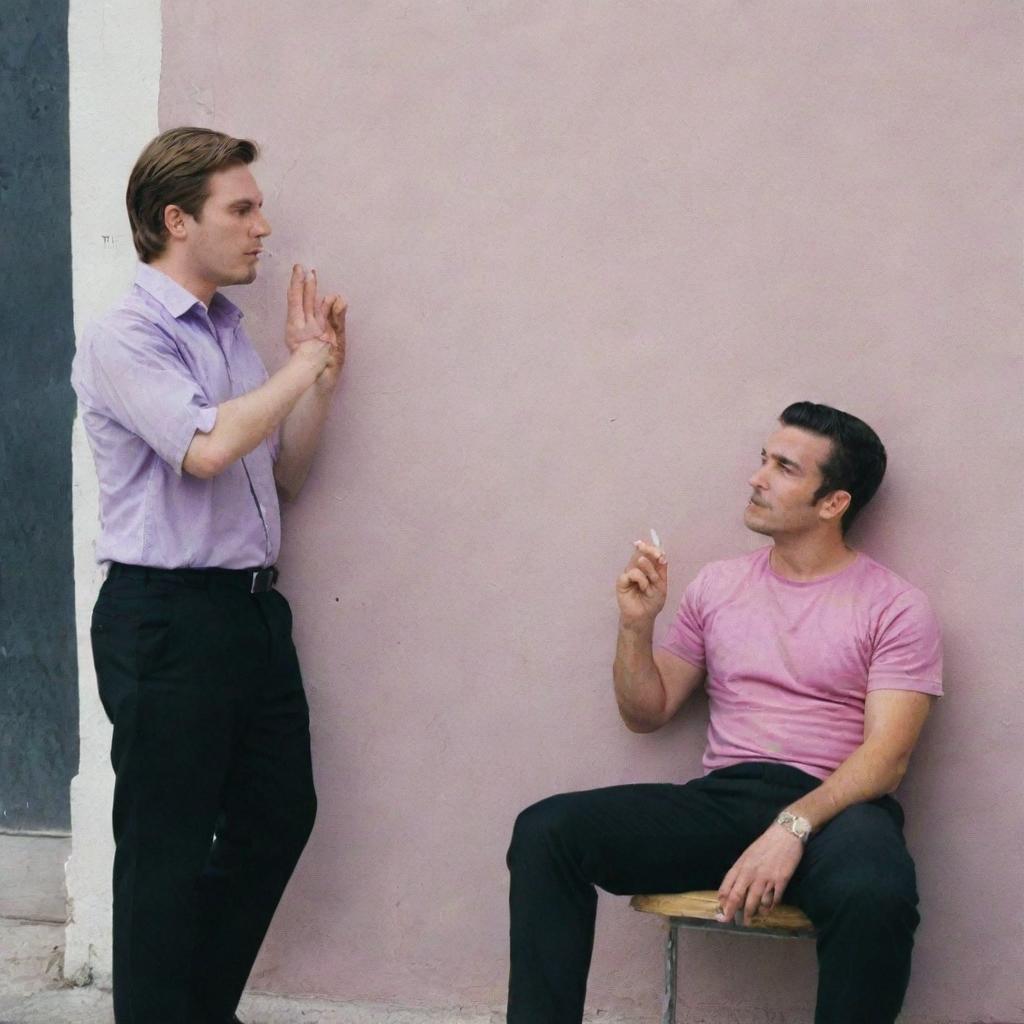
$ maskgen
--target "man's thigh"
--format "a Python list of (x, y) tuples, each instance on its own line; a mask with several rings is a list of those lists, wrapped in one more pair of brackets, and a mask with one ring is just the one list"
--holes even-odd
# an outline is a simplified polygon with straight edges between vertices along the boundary
[(519, 815), (510, 853), (510, 864), (529, 849), (567, 852), (587, 881), (616, 894), (664, 892), (717, 887), (729, 867), (759, 832), (759, 817), (748, 798), (734, 786), (727, 795), (707, 779), (698, 779), (684, 785), (660, 784), (627, 785), (557, 795), (537, 803)]
[[(92, 640), (101, 698), (114, 727), (112, 760), (117, 776), (115, 795), (115, 834), (120, 835), (130, 822), (143, 838), (159, 835), (168, 855), (183, 864), (201, 863), (208, 851), (222, 786), (231, 761), (233, 737), (237, 734), (240, 717), (238, 669), (244, 658), (207, 590), (155, 576), (151, 579), (125, 575), (106, 581), (93, 615)], [(173, 844), (188, 843), (188, 855)]]
[(916, 906), (917, 895), (914, 863), (907, 850), (902, 831), (903, 815), (898, 803), (889, 796), (877, 800), (852, 806), (840, 813), (812, 838), (790, 885), (786, 900), (802, 907), (813, 920), (827, 915), (845, 902), (852, 900), (867, 901), (889, 900)]

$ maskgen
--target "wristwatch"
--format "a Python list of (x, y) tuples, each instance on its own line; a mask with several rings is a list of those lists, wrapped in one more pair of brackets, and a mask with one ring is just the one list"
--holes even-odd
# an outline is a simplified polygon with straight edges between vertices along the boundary
[(774, 822), (798, 838), (805, 846), (813, 830), (809, 820), (799, 815), (795, 815), (788, 811), (782, 811)]

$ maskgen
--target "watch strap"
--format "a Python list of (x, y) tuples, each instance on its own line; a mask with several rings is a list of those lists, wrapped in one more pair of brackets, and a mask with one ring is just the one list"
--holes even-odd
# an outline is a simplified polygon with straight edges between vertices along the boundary
[(809, 820), (799, 815), (795, 815), (788, 811), (782, 811), (775, 820), (775, 823), (798, 838), (803, 844), (807, 843), (812, 831), (812, 827)]

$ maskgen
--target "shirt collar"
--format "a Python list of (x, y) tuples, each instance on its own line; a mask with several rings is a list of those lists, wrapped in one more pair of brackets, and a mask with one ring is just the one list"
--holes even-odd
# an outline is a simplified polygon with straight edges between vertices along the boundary
[(242, 319), (243, 315), (242, 310), (219, 292), (215, 292), (210, 307), (210, 312), (217, 317), (231, 324), (236, 324)]
[[(198, 298), (163, 272), (146, 263), (139, 262), (136, 274), (135, 283), (163, 305), (174, 318), (178, 319), (195, 307), (206, 308)], [(237, 306), (218, 292), (215, 292), (208, 311), (211, 317), (237, 323), (241, 320), (243, 314)]]

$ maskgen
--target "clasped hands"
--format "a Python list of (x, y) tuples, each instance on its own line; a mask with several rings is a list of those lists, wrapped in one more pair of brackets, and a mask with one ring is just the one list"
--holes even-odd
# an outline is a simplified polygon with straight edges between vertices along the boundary
[(798, 837), (773, 823), (764, 833), (747, 848), (725, 876), (718, 891), (720, 909), (715, 920), (731, 923), (738, 911), (742, 910), (744, 924), (749, 925), (753, 917), (761, 910), (769, 910), (781, 903), (786, 888), (798, 866), (804, 851), (804, 845)]
[(316, 270), (307, 271), (299, 263), (293, 267), (287, 293), (287, 310), (285, 336), (286, 346), (291, 354), (301, 351), (323, 360), (323, 368), (317, 378), (317, 385), (330, 391), (338, 380), (345, 358), (345, 320), (348, 304), (340, 295), (332, 294), (318, 299)]

